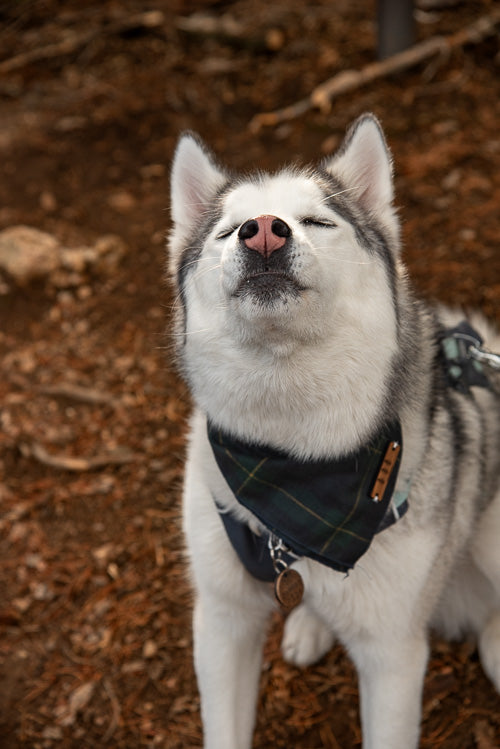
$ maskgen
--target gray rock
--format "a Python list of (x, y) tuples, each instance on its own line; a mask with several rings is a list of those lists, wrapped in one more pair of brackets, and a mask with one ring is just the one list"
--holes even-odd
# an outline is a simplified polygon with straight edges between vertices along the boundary
[(59, 266), (60, 262), (59, 251), (59, 243), (56, 238), (47, 233), (31, 227), (21, 225), (8, 228), (0, 232), (0, 270), (7, 272), (12, 279), (20, 286), (24, 286), (33, 280), (43, 278), (55, 271)]
[(115, 235), (106, 235), (97, 239), (94, 247), (83, 247), (69, 248), (62, 246), (55, 236), (28, 226), (19, 225), (8, 228), (0, 232), (0, 274), (3, 270), (17, 286), (24, 286), (37, 279), (45, 279), (56, 288), (71, 288), (84, 284), (87, 273), (105, 276), (114, 275), (127, 251), (123, 241)]

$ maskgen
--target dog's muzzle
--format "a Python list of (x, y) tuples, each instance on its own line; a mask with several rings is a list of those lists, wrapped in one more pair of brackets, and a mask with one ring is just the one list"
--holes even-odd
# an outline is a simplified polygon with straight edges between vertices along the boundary
[(294, 240), (291, 228), (285, 221), (273, 215), (261, 215), (245, 221), (238, 230), (240, 269), (240, 280), (233, 294), (234, 297), (250, 299), (260, 306), (273, 306), (278, 300), (285, 301), (298, 296), (305, 288), (300, 282), (293, 269), (293, 254)]

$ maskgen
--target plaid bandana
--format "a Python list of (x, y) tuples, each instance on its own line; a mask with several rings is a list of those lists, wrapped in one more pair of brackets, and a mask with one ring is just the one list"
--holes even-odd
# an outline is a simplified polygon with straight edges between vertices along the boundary
[[(391, 504), (401, 458), (401, 450), (392, 469), (382, 498), (378, 501), (372, 497), (374, 484), (380, 472), (386, 450), (391, 441), (403, 444), (400, 423), (394, 423), (381, 432), (366, 446), (344, 458), (302, 461), (269, 447), (241, 442), (208, 424), (208, 435), (217, 464), (237, 500), (257, 517), (270, 532), (281, 539), (295, 555), (312, 558), (338, 571), (347, 572), (367, 550), (375, 534), (396, 521), (407, 510), (407, 502), (402, 503), (392, 514), (388, 509)], [(221, 515), (231, 540), (243, 561), (243, 557), (229, 532), (230, 523), (225, 522), (231, 515)]]

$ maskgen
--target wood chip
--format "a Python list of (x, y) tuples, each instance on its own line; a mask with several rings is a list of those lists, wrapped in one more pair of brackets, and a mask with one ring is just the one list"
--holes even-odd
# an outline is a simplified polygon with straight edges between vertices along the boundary
[(60, 707), (56, 712), (58, 725), (63, 726), (69, 726), (74, 724), (77, 714), (87, 706), (91, 699), (95, 689), (96, 683), (93, 681), (89, 681), (82, 684), (72, 692), (66, 704)]
[(477, 749), (498, 749), (498, 745), (494, 737), (491, 725), (485, 720), (476, 721), (474, 728), (474, 737)]

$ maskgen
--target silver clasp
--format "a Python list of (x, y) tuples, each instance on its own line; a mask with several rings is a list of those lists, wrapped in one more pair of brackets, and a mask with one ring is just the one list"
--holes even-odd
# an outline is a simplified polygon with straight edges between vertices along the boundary
[(268, 542), (268, 546), (274, 570), (278, 576), (283, 570), (287, 569), (288, 565), (282, 558), (281, 553), (287, 551), (287, 548), (281, 539), (273, 534), (270, 534)]
[(472, 345), (469, 349), (469, 353), (470, 357), (481, 363), (491, 367), (491, 368), (496, 370), (500, 370), (500, 354), (496, 354), (485, 350), (481, 348), (476, 345)]

